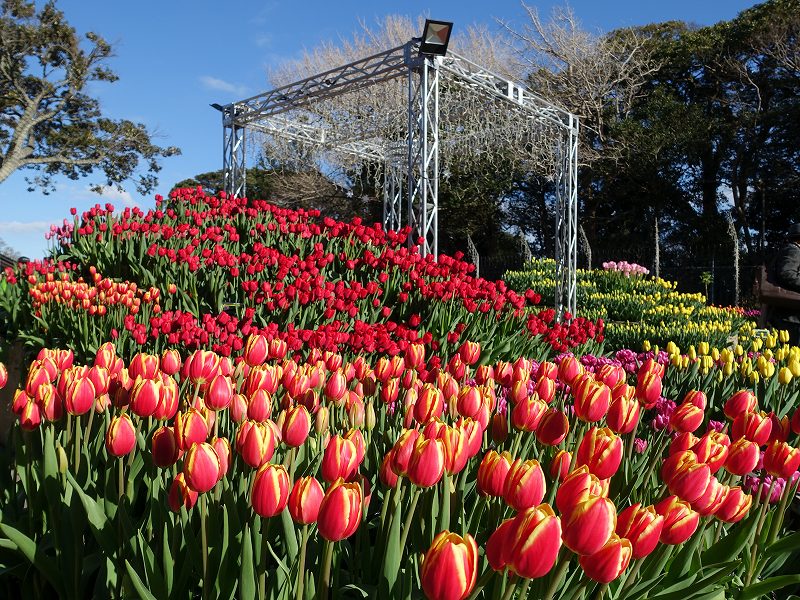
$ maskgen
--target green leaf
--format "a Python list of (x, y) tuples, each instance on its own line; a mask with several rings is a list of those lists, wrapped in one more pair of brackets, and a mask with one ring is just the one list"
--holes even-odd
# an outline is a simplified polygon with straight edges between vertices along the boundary
[(136, 591), (142, 600), (156, 600), (156, 598), (146, 587), (139, 576), (128, 561), (125, 559), (125, 567)]
[(800, 548), (800, 530), (776, 541), (765, 549), (765, 556), (769, 557), (793, 551)]
[(48, 556), (37, 546), (36, 542), (20, 531), (4, 523), (0, 523), (0, 530), (16, 547), (40, 573), (44, 576), (57, 592), (60, 597), (64, 597), (63, 582), (62, 576), (52, 558)]
[(707, 594), (712, 591), (717, 584), (724, 579), (729, 576), (738, 565), (738, 563), (730, 563), (720, 566), (703, 569), (703, 571), (709, 571), (712, 573), (700, 579), (693, 582), (691, 586), (668, 593), (659, 594), (655, 596), (651, 596), (649, 600), (691, 600), (702, 594)]
[(256, 596), (256, 582), (253, 556), (252, 537), (250, 531), (249, 524), (246, 524), (244, 530), (239, 589), (239, 598), (242, 600), (255, 600)]
[(747, 600), (759, 598), (775, 590), (791, 585), (800, 584), (800, 575), (784, 575), (770, 578), (749, 586), (743, 590), (738, 596), (738, 600)]
[(754, 513), (750, 517), (748, 521), (734, 528), (702, 554), (703, 563), (707, 565), (723, 563), (730, 561), (737, 557), (747, 545), (757, 526), (758, 520), (758, 515)]
[(70, 471), (67, 471), (66, 476), (72, 487), (78, 494), (87, 516), (92, 531), (96, 539), (108, 556), (113, 556), (117, 552), (118, 544), (114, 534), (112, 530), (112, 526), (105, 512), (102, 510), (97, 502), (86, 494), (75, 479)]

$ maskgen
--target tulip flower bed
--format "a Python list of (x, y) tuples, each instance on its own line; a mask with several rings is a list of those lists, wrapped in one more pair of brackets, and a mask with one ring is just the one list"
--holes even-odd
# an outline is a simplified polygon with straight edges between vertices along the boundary
[[(798, 479), (800, 416), (786, 396), (759, 397), (750, 389), (690, 388), (676, 397), (673, 390), (701, 381), (702, 358), (688, 357), (691, 369), (664, 353), (610, 358), (563, 356), (554, 361), (485, 362), (479, 345), (464, 341), (449, 358), (434, 356), (422, 342), (409, 343), (402, 354), (370, 360), (317, 349), (293, 357), (285, 341), (254, 334), (232, 358), (205, 350), (141, 354), (125, 362), (110, 343), (102, 344), (90, 364), (78, 365), (71, 350), (41, 350), (13, 402), (15, 450), (0, 487), (0, 578), (12, 596), (23, 588), (37, 597), (244, 598), (500, 598), (757, 598), (777, 590), (783, 597), (800, 584), (796, 566), (800, 545), (794, 508)], [(798, 360), (798, 350), (774, 346), (788, 363)], [(724, 373), (726, 358), (708, 371)]]
[(430, 350), (447, 357), (466, 339), (485, 345), (488, 360), (497, 360), (511, 350), (540, 360), (555, 351), (595, 351), (603, 338), (603, 324), (578, 317), (558, 321), (553, 310), (539, 307), (540, 296), (533, 290), (511, 291), (505, 284), (471, 277), (473, 266), (456, 257), (423, 258), (407, 245), (408, 230), (387, 233), (378, 226), (322, 220), (313, 212), (285, 210), (257, 200), (207, 196), (196, 189), (175, 190), (167, 200), (157, 197), (156, 209), (145, 212), (128, 208), (116, 215), (111, 205), (97, 206), (53, 231), (52, 258), (5, 270), (7, 285), (0, 296), (7, 331), (24, 339), (35, 355), (40, 347), (71, 347), (80, 360), (91, 360), (101, 343), (113, 339), (120, 355), (129, 358), (141, 350), (159, 354), (167, 348), (210, 349), (224, 356), (239, 351), (250, 332), (285, 341), (291, 352), (316, 348), (325, 351), (392, 355), (403, 352), (407, 344), (420, 341)]
[[(742, 311), (731, 309), (708, 306), (704, 295), (679, 293), (674, 284), (658, 278), (647, 276), (646, 268), (624, 263), (606, 263), (606, 268), (599, 270), (578, 270), (577, 302), (582, 316), (605, 322), (605, 337), (610, 348), (640, 348), (645, 340), (663, 346), (670, 341), (686, 347), (705, 341), (721, 347), (749, 321)], [(533, 287), (541, 294), (544, 303), (553, 302), (555, 263), (551, 260), (533, 260), (524, 271), (507, 273), (504, 277), (510, 288), (517, 290)]]

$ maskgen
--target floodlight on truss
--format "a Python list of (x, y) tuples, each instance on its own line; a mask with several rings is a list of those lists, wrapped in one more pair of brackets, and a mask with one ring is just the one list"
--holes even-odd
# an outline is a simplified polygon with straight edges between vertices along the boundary
[[(239, 195), (246, 194), (245, 167), (246, 132), (250, 130), (313, 149), (328, 156), (342, 156), (351, 161), (382, 165), (384, 200), (384, 227), (395, 230), (406, 224), (412, 227), (411, 241), (421, 240), (420, 253), (438, 255), (438, 194), (440, 169), (447, 169), (447, 153), (478, 152), (502, 141), (494, 138), (491, 129), (468, 131), (446, 119), (458, 119), (460, 108), (458, 102), (480, 102), (480, 110), (499, 114), (508, 135), (516, 135), (532, 151), (553, 156), (556, 209), (556, 309), (559, 316), (565, 311), (576, 314), (578, 117), (536, 95), (524, 86), (497, 75), (452, 51), (443, 56), (421, 53), (423, 38), (415, 38), (402, 45), (288, 84), (256, 96), (220, 107), (223, 121), (223, 163), (226, 191)], [(375, 86), (405, 79), (407, 108), (400, 133), (395, 126), (391, 137), (350, 115), (347, 110), (329, 110), (337, 98), (346, 94), (363, 94)], [(434, 27), (432, 35), (443, 41), (450, 34)]]
[(427, 19), (425, 23), (422, 36), (419, 50), (421, 54), (442, 56), (446, 55), (453, 26), (453, 22), (439, 21)]

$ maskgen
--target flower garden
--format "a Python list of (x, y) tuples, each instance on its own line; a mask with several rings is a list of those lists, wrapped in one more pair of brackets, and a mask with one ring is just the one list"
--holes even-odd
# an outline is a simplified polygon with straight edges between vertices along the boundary
[[(742, 311), (714, 307), (634, 268), (579, 273), (578, 315), (556, 315), (551, 308), (553, 263), (541, 260), (497, 283), (475, 278), (461, 256), (422, 257), (407, 245), (409, 231), (391, 232), (356, 221), (344, 223), (251, 200), (181, 188), (146, 211), (98, 206), (52, 229), (51, 258), (5, 270), (0, 294), (5, 349), (25, 352), (20, 384), (9, 398), (14, 418), (0, 471), (0, 586), (8, 597), (117, 598), (428, 598), (433, 600), (539, 598), (690, 599), (786, 597), (800, 586), (797, 492), (800, 462), (800, 348), (790, 346), (784, 331), (758, 335)], [(0, 386), (10, 377), (1, 366)]]

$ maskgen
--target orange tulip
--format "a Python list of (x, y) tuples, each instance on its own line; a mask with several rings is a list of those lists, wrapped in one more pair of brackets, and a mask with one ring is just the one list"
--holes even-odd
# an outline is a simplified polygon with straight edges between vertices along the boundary
[(340, 478), (333, 482), (326, 492), (321, 502), (317, 521), (318, 531), (323, 538), (330, 541), (338, 541), (351, 536), (357, 529), (360, 523), (362, 514), (363, 496), (361, 485), (357, 483), (347, 483)]

